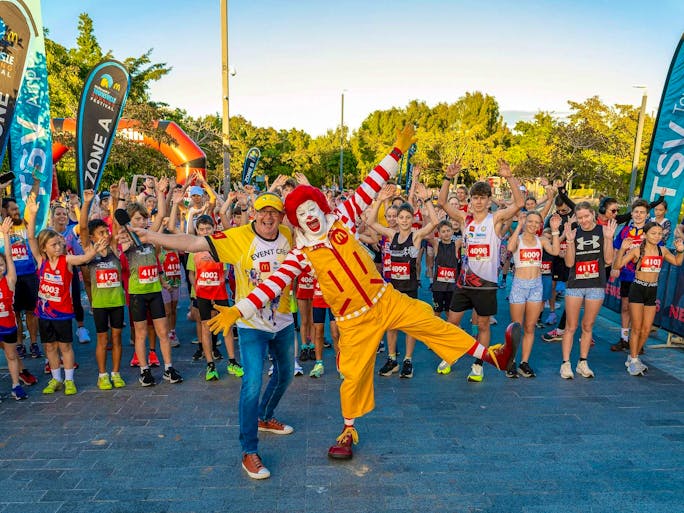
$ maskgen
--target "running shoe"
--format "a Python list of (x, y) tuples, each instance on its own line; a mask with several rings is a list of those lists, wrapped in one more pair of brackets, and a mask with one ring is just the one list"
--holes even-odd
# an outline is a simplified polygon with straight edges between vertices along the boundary
[(564, 330), (561, 330), (557, 328), (554, 329), (546, 333), (542, 334), (542, 339), (546, 342), (562, 341)]
[(11, 391), (11, 395), (14, 399), (18, 401), (20, 400), (24, 400), (28, 398), (28, 396), (26, 392), (20, 384), (14, 386)]
[(259, 419), (258, 422), (258, 431), (262, 431), (280, 435), (286, 435), (290, 434), (294, 431), (293, 427), (283, 423), (274, 418), (272, 418), (266, 421)]
[(471, 367), (471, 371), (467, 377), (467, 381), (472, 382), (481, 382), (483, 379), (483, 367), (481, 364), (473, 363)]
[(120, 374), (111, 373), (111, 381), (115, 389), (116, 388), (122, 388), (126, 386), (126, 385), (125, 381), (121, 378)]
[(170, 331), (172, 332), (169, 332), (169, 339), (170, 345), (172, 348), (176, 348), (180, 346), (180, 342), (177, 337), (176, 333), (174, 331)]
[(489, 321), (490, 325), (496, 325), (498, 323), (497, 319), (493, 316), (491, 316)]
[[(294, 376), (302, 376), (304, 373), (303, 369), (299, 362), (300, 361), (295, 360), (294, 369)], [(271, 368), (269, 375), (273, 374), (272, 373), (272, 365)]]
[(270, 472), (263, 464), (258, 454), (253, 453), (243, 455), (242, 460), (242, 466), (250, 478), (259, 480), (270, 478)]
[(38, 344), (36, 343), (31, 343), (30, 346), (29, 350), (32, 358), (39, 358), (43, 356), (43, 355)]
[[(271, 364), (268, 370), (268, 373), (267, 373), (269, 377), (272, 376), (274, 368), (273, 364)], [(295, 377), (297, 371), (295, 366), (295, 368)], [(301, 365), (299, 368), (301, 369)]]
[(167, 381), (172, 384), (177, 384), (182, 382), (183, 380), (182, 376), (172, 367), (170, 367), (164, 371), (163, 375), (163, 379)]
[(643, 376), (646, 369), (646, 366), (642, 364), (642, 362), (638, 358), (630, 359), (627, 368), (628, 373), (632, 376), (639, 376), (639, 375)]
[(244, 374), (244, 370), (242, 366), (236, 361), (230, 361), (229, 359), (229, 362), (227, 366), (227, 373), (236, 377), (242, 377)]
[(149, 368), (142, 370), (141, 375), (140, 373), (139, 380), (140, 384), (144, 387), (152, 386), (156, 385), (155, 379), (152, 375), (151, 371)]
[(412, 361), (408, 359), (405, 359), (402, 364), (400, 375), (400, 378), (404, 378), (409, 379), (413, 377), (413, 368)]
[(312, 378), (320, 378), (324, 373), (324, 367), (323, 363), (319, 362), (316, 362), (313, 368), (310, 372), (309, 376)]
[(306, 345), (302, 345), (299, 356), (299, 360), (300, 362), (304, 362), (308, 360), (309, 353)]
[(50, 365), (48, 361), (46, 361), (44, 365), (44, 374), (51, 374), (51, 369)]
[(557, 323), (557, 317), (555, 312), (549, 312), (548, 316), (544, 322), (547, 325), (552, 325)]
[(198, 338), (194, 338), (191, 342), (191, 344), (195, 345), (199, 345), (200, 343), (199, 339)]
[(74, 395), (77, 393), (77, 389), (73, 380), (65, 380), (64, 385), (64, 391), (65, 395)]
[(77, 337), (79, 341), (79, 343), (84, 344), (88, 343), (91, 341), (89, 333), (87, 329), (83, 326), (82, 326), (77, 329)]
[(224, 358), (222, 354), (218, 348), (214, 348), (212, 351), (214, 360), (221, 360)]
[(542, 318), (538, 319), (536, 323), (535, 322), (535, 327), (538, 328), (543, 328), (544, 326), (544, 324), (541, 319)]
[(215, 381), (219, 380), (219, 375), (214, 363), (212, 361), (211, 363), (207, 365), (205, 377), (206, 382), (207, 381)]
[(510, 379), (516, 379), (518, 378), (518, 374), (516, 368), (515, 361), (513, 361), (510, 366), (506, 369), (505, 374), (506, 377)]
[(527, 378), (532, 378), (536, 377), (536, 375), (533, 370), (530, 366), (528, 362), (522, 362), (519, 366), (517, 372), (520, 376)]
[(332, 343), (330, 341), (326, 340), (324, 340), (323, 345), (323, 347), (327, 349), (332, 348)]
[(444, 360), (442, 360), (438, 366), (437, 371), (438, 374), (446, 375), (451, 373), (451, 365), (449, 364)]
[(18, 344), (16, 345), (18, 357), (22, 359), (26, 357), (27, 353), (25, 346), (22, 344)]
[(379, 371), (379, 375), (384, 376), (388, 376), (399, 371), (399, 366), (396, 360), (392, 358), (388, 358), (386, 362), (383, 367)]
[(560, 376), (564, 379), (573, 379), (574, 375), (569, 361), (565, 362), (563, 362), (560, 368)]
[(109, 376), (105, 374), (106, 375), (99, 376), (97, 382), (97, 387), (101, 390), (111, 390), (113, 387), (112, 383), (110, 380)]
[(19, 378), (20, 380), (24, 385), (31, 386), (35, 385), (38, 381), (36, 377), (30, 373), (27, 369), (23, 369), (19, 374)]
[(580, 360), (577, 365), (575, 371), (582, 376), (586, 378), (594, 378), (594, 374), (592, 370), (590, 369), (586, 360)]
[(42, 391), (43, 394), (52, 394), (59, 390), (61, 390), (63, 385), (62, 382), (55, 380), (57, 379), (51, 378), (53, 379), (50, 379), (47, 385)]
[(308, 357), (309, 361), (316, 361), (315, 347), (313, 344), (309, 344), (308, 351)]
[(381, 341), (377, 349), (376, 354), (384, 353), (386, 349), (384, 341)]
[(150, 367), (158, 367), (160, 366), (160, 362), (156, 354), (156, 350), (150, 350), (148, 356), (148, 363)]
[(625, 340), (622, 338), (620, 338), (619, 341), (609, 347), (612, 352), (618, 352), (625, 351), (629, 350), (629, 342)]
[(193, 361), (198, 361), (204, 358), (203, 348), (199, 347), (198, 348), (193, 355), (192, 358)]
[(132, 358), (130, 362), (130, 366), (133, 367), (137, 367), (140, 365), (139, 360), (136, 353), (134, 353)]

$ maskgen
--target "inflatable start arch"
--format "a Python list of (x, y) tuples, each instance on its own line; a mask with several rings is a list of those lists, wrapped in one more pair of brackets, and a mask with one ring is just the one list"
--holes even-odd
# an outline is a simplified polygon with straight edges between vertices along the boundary
[[(202, 150), (175, 122), (164, 120), (154, 121), (154, 127), (162, 129), (176, 144), (162, 143), (140, 132), (140, 123), (134, 120), (121, 118), (118, 123), (117, 131), (120, 136), (133, 141), (137, 141), (162, 153), (172, 164), (176, 170), (176, 183), (184, 184), (187, 178), (195, 172), (200, 172), (206, 179), (206, 155)], [(53, 118), (51, 122), (51, 131), (56, 132), (67, 132), (74, 135), (76, 130), (76, 120), (72, 118)], [(57, 163), (70, 148), (54, 141), (52, 148), (53, 165)]]

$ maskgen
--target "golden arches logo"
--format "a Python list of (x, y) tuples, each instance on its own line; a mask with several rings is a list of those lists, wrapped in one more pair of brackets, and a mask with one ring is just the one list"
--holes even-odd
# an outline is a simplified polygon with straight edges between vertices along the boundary
[(331, 231), (330, 238), (335, 244), (339, 245), (343, 245), (347, 243), (349, 238), (348, 233), (344, 230), (338, 228)]
[(13, 31), (8, 29), (5, 34), (5, 40), (12, 44), (12, 45), (16, 45), (19, 41), (19, 37), (17, 33)]
[(114, 83), (114, 85), (112, 87), (113, 90), (120, 91), (121, 87), (119, 83)]

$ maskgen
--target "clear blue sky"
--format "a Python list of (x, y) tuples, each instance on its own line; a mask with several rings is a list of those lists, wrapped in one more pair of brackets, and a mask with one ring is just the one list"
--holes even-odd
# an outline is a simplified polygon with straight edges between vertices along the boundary
[[(630, 1), (471, 1), (339, 0), (335, 2), (300, 0), (229, 0), (229, 63), (238, 69), (230, 83), (231, 115), (240, 114), (259, 126), (303, 129), (316, 136), (340, 124), (340, 93), (345, 91), (345, 124), (355, 129), (372, 110), (404, 105), (413, 98), (432, 104), (455, 101), (467, 91), (479, 90), (497, 97), (501, 110), (535, 110), (567, 111), (567, 99), (581, 101), (596, 94), (608, 103), (640, 104), (641, 92), (632, 85), (648, 86), (648, 111), (656, 111), (672, 55), (684, 29), (684, 2), (680, 0)], [(153, 47), (152, 61), (168, 63), (174, 70), (151, 88), (153, 99), (186, 109), (192, 116), (221, 112), (221, 50), (219, 0), (119, 0), (111, 3), (98, 0), (43, 0), (43, 24), (50, 29), (50, 37), (69, 48), (75, 44), (78, 13), (88, 12), (94, 21), (96, 35), (104, 51), (111, 50), (118, 59), (139, 55)]]

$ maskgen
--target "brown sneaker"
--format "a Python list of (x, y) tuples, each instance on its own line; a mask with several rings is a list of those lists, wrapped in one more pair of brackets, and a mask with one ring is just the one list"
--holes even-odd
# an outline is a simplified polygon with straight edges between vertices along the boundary
[(270, 472), (263, 464), (258, 454), (253, 453), (243, 455), (242, 462), (242, 466), (250, 478), (255, 479), (266, 479), (270, 477)]
[(618, 342), (610, 346), (610, 350), (613, 352), (629, 351), (629, 342), (624, 340), (621, 338)]
[(294, 431), (293, 427), (282, 423), (274, 418), (272, 418), (266, 421), (262, 420), (258, 420), (258, 430), (261, 431), (270, 432), (275, 434), (284, 435), (290, 434)]
[(328, 451), (328, 455), (330, 458), (347, 460), (353, 457), (352, 445), (358, 443), (358, 434), (356, 430), (353, 426), (345, 426), (345, 427), (341, 434), (336, 438), (336, 444), (330, 447)]

